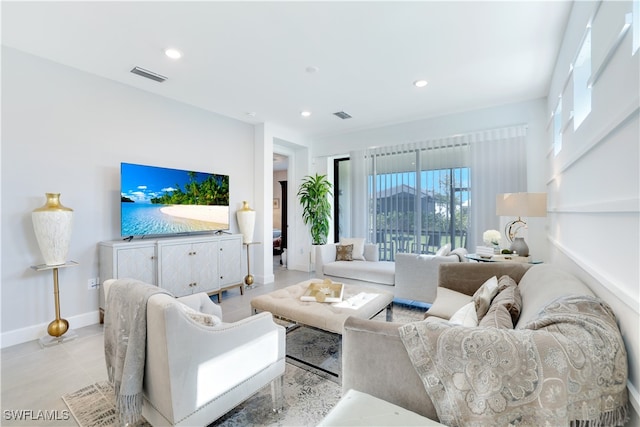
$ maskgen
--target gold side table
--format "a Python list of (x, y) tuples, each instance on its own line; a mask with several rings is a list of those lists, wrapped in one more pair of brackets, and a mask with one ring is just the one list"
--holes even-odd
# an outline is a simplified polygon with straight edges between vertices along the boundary
[(247, 274), (244, 279), (244, 283), (248, 286), (252, 286), (254, 282), (254, 278), (252, 274), (251, 276), (250, 269), (250, 246), (252, 245), (261, 244), (261, 242), (251, 242), (247, 243), (243, 243), (244, 246), (246, 246), (247, 254)]
[(61, 268), (73, 267), (78, 265), (78, 263), (74, 261), (67, 261), (66, 263), (59, 265), (49, 265), (43, 264), (32, 266), (30, 267), (37, 271), (44, 271), (51, 270), (53, 275), (54, 292), (55, 312), (56, 318), (51, 322), (49, 324), (47, 329), (48, 335), (41, 337), (39, 342), (42, 347), (45, 347), (71, 340), (76, 338), (77, 334), (73, 331), (69, 329), (69, 322), (65, 319), (61, 318), (60, 313), (59, 291), (58, 270)]

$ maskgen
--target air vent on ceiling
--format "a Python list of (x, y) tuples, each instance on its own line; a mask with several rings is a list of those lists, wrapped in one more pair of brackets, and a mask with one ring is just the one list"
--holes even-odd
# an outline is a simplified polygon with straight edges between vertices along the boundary
[(349, 114), (343, 111), (339, 111), (334, 113), (333, 114), (341, 119), (348, 119), (353, 117)]
[(167, 77), (161, 75), (145, 69), (135, 66), (130, 72), (149, 79), (159, 82), (163, 82), (168, 79), (167, 78)]

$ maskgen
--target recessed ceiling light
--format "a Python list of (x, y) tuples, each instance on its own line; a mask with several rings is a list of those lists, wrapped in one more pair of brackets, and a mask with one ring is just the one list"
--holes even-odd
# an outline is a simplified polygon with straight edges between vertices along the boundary
[(300, 116), (307, 117), (311, 116), (311, 112), (309, 111), (302, 111), (300, 114), (302, 115)]
[(179, 59), (182, 57), (182, 53), (178, 50), (173, 48), (166, 48), (164, 52), (166, 56), (167, 56), (172, 59)]
[(306, 72), (311, 74), (315, 73), (319, 71), (319, 68), (316, 66), (307, 66), (305, 70)]
[(413, 85), (419, 88), (425, 87), (428, 83), (426, 80), (417, 80), (413, 82)]

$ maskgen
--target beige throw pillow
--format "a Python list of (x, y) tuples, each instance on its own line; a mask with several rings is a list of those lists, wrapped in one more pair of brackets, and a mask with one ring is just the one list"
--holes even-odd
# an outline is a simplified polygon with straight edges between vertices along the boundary
[(364, 252), (365, 238), (341, 238), (340, 245), (346, 245), (353, 244), (352, 259), (355, 260), (360, 260), (365, 261)]
[(496, 295), (491, 305), (502, 305), (509, 312), (514, 326), (517, 322), (522, 308), (522, 298), (518, 286), (514, 284), (507, 286)]
[(498, 292), (498, 280), (496, 276), (494, 276), (489, 279), (485, 281), (481, 287), (474, 293), (473, 298), (475, 305), (478, 321), (482, 319), (487, 312), (490, 306), (493, 299)]
[(513, 329), (513, 323), (512, 318), (509, 312), (505, 306), (501, 304), (497, 304), (493, 303), (486, 314), (479, 323), (479, 327), (491, 327), (505, 329)]
[(449, 320), (450, 323), (469, 327), (473, 327), (478, 326), (478, 318), (476, 312), (475, 305), (473, 301), (472, 301), (467, 304), (454, 313)]
[(336, 261), (352, 261), (353, 259), (353, 244), (348, 244), (350, 245), (336, 245)]
[(507, 275), (504, 275), (499, 278), (498, 283), (498, 292), (500, 292), (509, 286), (517, 286), (517, 285), (514, 279)]

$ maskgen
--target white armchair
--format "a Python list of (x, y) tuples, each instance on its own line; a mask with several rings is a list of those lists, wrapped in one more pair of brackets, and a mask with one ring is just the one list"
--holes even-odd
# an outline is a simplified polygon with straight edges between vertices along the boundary
[(465, 256), (468, 252), (463, 248), (458, 248), (446, 255), (424, 255), (401, 253), (396, 254), (395, 263), (395, 290), (394, 294), (396, 298), (431, 303), (435, 300), (438, 286), (439, 265), (445, 263), (451, 263), (466, 262)]
[[(282, 408), (282, 381), (285, 368), (285, 329), (274, 323), (270, 313), (264, 312), (233, 323), (221, 323), (214, 326), (207, 326), (196, 321), (188, 315), (183, 304), (201, 313), (211, 314), (221, 319), (222, 313), (220, 307), (212, 302), (204, 292), (176, 299), (166, 294), (157, 294), (150, 297), (147, 304), (146, 360), (143, 387), (143, 417), (153, 425), (205, 426), (211, 423), (270, 383), (275, 410)], [(107, 280), (104, 284), (105, 295), (108, 295), (109, 287), (117, 280)], [(119, 309), (107, 306), (106, 310)]]

